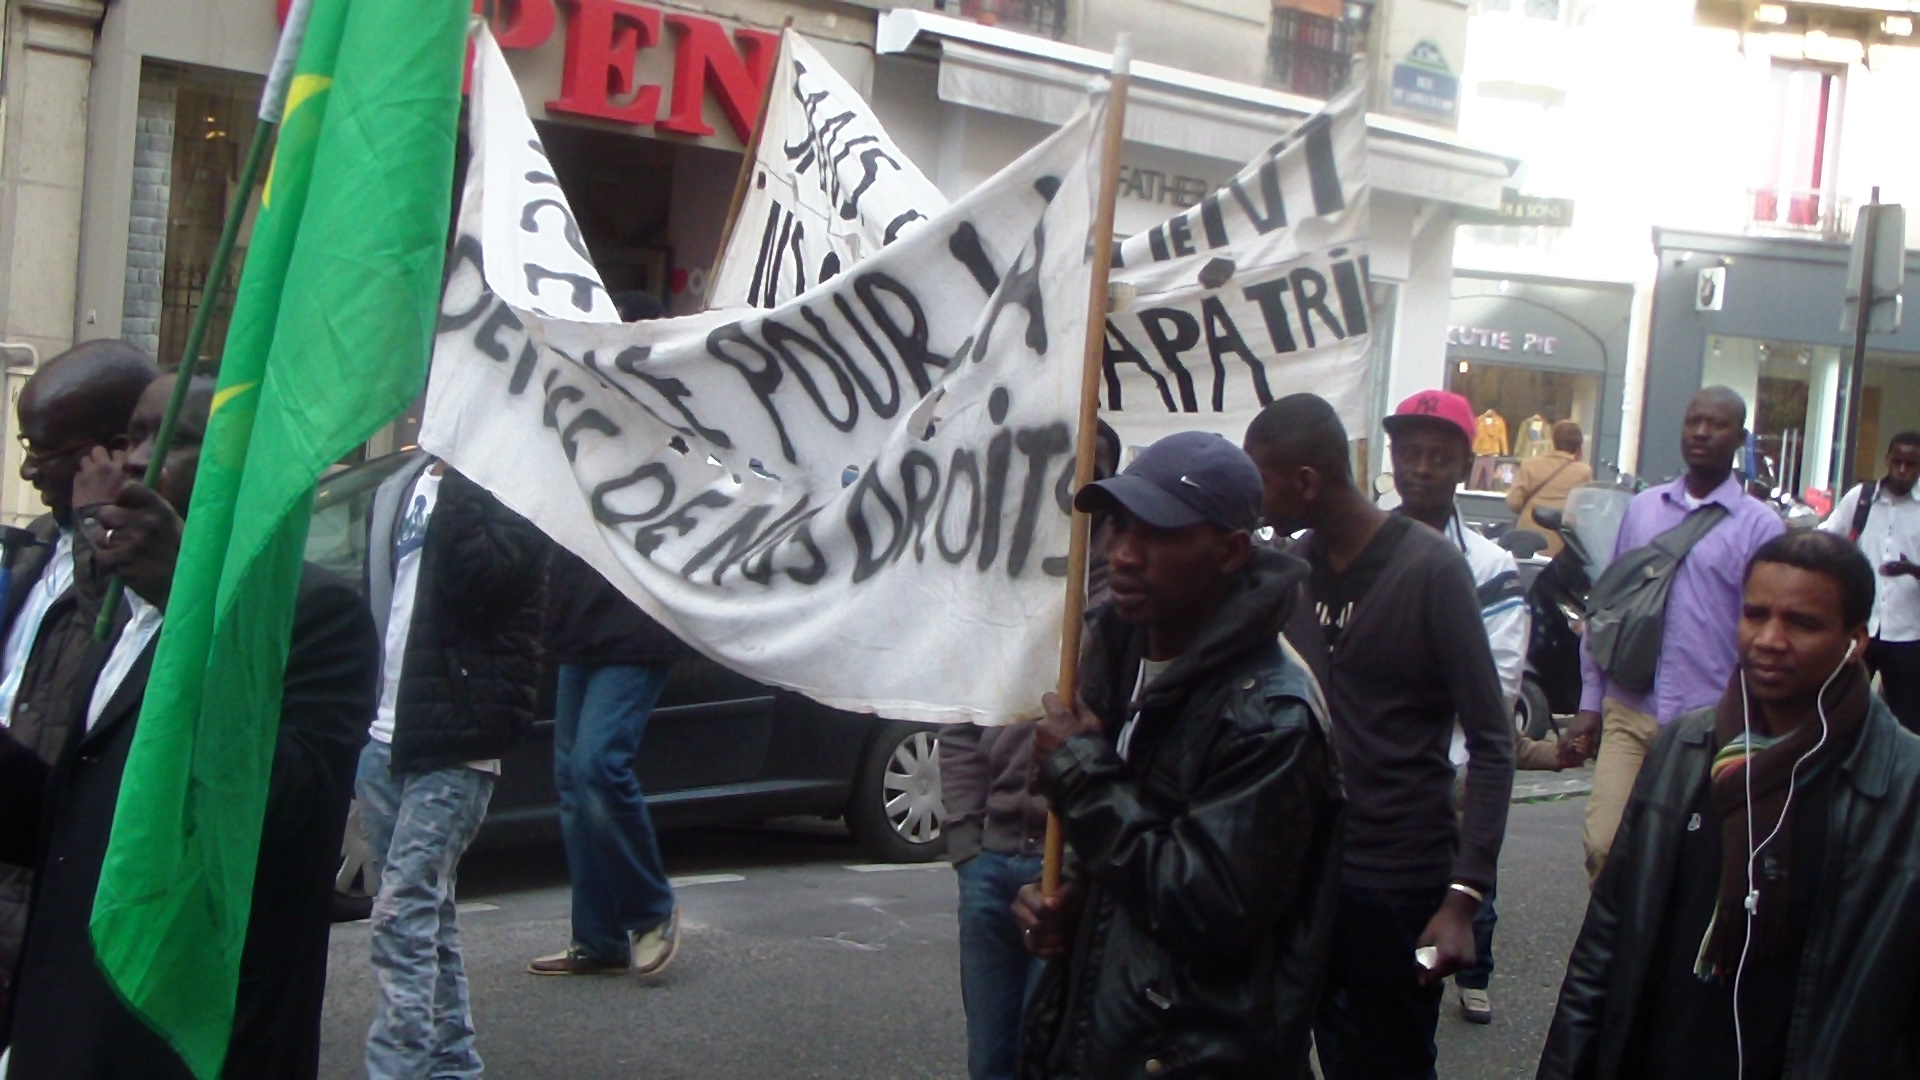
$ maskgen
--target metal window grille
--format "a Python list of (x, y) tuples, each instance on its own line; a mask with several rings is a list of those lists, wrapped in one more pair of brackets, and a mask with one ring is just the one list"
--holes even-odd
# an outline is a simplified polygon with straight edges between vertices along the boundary
[(1269, 45), (1269, 82), (1277, 88), (1318, 98), (1330, 97), (1344, 87), (1351, 73), (1358, 27), (1350, 19), (1335, 19), (1288, 7), (1274, 7)]
[[(192, 317), (206, 292), (209, 267), (202, 265), (178, 268), (167, 274), (162, 290), (162, 306), (159, 361), (164, 366), (170, 367), (180, 360)], [(194, 366), (201, 373), (208, 373), (207, 365), (199, 361), (211, 360), (216, 365), (221, 354), (237, 291), (241, 268), (230, 264), (228, 278), (218, 289), (214, 298), (215, 308), (210, 331)]]
[(1065, 38), (1067, 14), (1066, 0), (946, 0), (939, 6), (945, 9), (957, 8), (961, 17), (987, 24), (1028, 32), (1055, 40)]

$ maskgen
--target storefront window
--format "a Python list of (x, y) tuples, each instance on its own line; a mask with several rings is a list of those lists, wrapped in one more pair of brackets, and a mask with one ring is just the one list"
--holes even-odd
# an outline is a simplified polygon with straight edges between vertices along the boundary
[(1590, 445), (1594, 433), (1601, 379), (1596, 375), (1452, 359), (1447, 388), (1467, 398), (1478, 418), (1474, 470), (1468, 485), (1473, 490), (1504, 491), (1511, 485), (1522, 461), (1551, 451), (1551, 433), (1554, 423), (1569, 419), (1577, 422)]
[(171, 153), (167, 168), (171, 183), (164, 229), (165, 257), (159, 297), (158, 360), (169, 369), (180, 363), (194, 312), (210, 294), (215, 314), (197, 360), (204, 371), (218, 368), (251, 228), (251, 216), (245, 224), (224, 280), (209, 281), (212, 259), (256, 123), (256, 113), (263, 80), (258, 76), (179, 65), (165, 65), (175, 88)]
[[(1755, 456), (1749, 472), (1759, 487), (1795, 492), (1830, 491), (1834, 433), (1838, 425), (1842, 369), (1848, 358), (1839, 347), (1785, 341), (1708, 336), (1701, 385), (1725, 385), (1748, 401)], [(1869, 352), (1862, 386), (1860, 419), (1854, 437), (1858, 476), (1878, 475), (1887, 440), (1895, 433), (1920, 429), (1920, 355)]]
[(1839, 390), (1841, 355), (1837, 347), (1736, 337), (1708, 336), (1702, 370), (1702, 386), (1728, 386), (1748, 402), (1748, 426), (1753, 435), (1753, 460), (1737, 463), (1760, 488), (1799, 491), (1827, 488), (1835, 410)]

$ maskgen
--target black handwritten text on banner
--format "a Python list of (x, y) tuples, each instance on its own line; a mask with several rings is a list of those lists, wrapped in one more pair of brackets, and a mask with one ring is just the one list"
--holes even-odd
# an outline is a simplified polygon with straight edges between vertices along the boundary
[(1237, 440), (1260, 407), (1285, 394), (1308, 390), (1329, 399), (1352, 431), (1368, 430), (1370, 332), (1366, 243), (1370, 189), (1366, 171), (1365, 122), (1356, 94), (1347, 94), (1288, 134), (1224, 185), (1171, 219), (1118, 245), (1113, 278), (1131, 301), (1109, 316), (1102, 412), (1129, 444), (1142, 445), (1176, 431), (1205, 428)]
[(777, 307), (874, 253), (946, 208), (946, 200), (893, 142), (865, 102), (804, 37), (788, 29), (774, 69), (774, 81), (744, 200), (708, 291), (707, 307)]
[[(470, 174), (441, 320), (422, 442), (592, 564), (657, 619), (710, 656), (763, 682), (796, 690), (830, 705), (922, 720), (1000, 723), (1033, 715), (1053, 679), (1063, 598), (1073, 426), (1084, 330), (1097, 106), (952, 207), (826, 283), (768, 312), (722, 311), (631, 325), (546, 317), (507, 299), (499, 278), (566, 246), (564, 229), (512, 233), (522, 252), (505, 260), (481, 241), (498, 222), (522, 220), (528, 206), (485, 190), (486, 173)], [(480, 109), (473, 140), (533, 170), (539, 147), (514, 140), (514, 125)], [(511, 78), (483, 63), (475, 81)]]

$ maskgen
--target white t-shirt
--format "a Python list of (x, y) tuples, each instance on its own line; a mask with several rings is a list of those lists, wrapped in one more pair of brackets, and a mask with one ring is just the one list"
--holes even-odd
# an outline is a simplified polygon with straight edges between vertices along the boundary
[[(417, 593), (421, 556), (442, 477), (430, 467), (417, 479), (410, 495), (408, 506), (394, 540), (395, 577), (384, 647), (381, 694), (369, 734), (372, 739), (390, 745), (394, 734), (397, 697)], [(501, 772), (499, 759), (468, 762), (470, 767), (497, 775)]]
[(421, 556), (441, 477), (430, 468), (418, 477), (409, 496), (408, 505), (394, 539), (393, 561), (395, 576), (384, 646), (383, 674), (380, 700), (369, 732), (371, 739), (391, 745), (394, 730), (397, 696), (416, 597)]
[[(1869, 626), (1871, 636), (1886, 642), (1908, 642), (1920, 640), (1920, 581), (1906, 575), (1891, 577), (1879, 574), (1880, 565), (1902, 558), (1920, 562), (1920, 503), (1911, 495), (1897, 496), (1878, 488), (1857, 544), (1875, 570), (1876, 595)], [(1857, 486), (1848, 492), (1820, 528), (1845, 538), (1851, 530), (1862, 487)]]
[(73, 534), (63, 529), (39, 579), (25, 596), (22, 608), (7, 635), (4, 652), (0, 654), (0, 671), (5, 674), (0, 680), (0, 727), (9, 726), (13, 707), (41, 624), (52, 604), (71, 587), (75, 574), (73, 555)]
[(1116, 743), (1116, 750), (1123, 760), (1129, 759), (1131, 744), (1140, 714), (1137, 705), (1146, 690), (1177, 658), (1160, 661), (1152, 661), (1143, 657), (1129, 707), (1129, 716), (1122, 728)]

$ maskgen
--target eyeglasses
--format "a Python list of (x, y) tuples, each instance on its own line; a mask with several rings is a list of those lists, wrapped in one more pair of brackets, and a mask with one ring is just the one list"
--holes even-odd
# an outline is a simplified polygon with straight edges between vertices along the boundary
[(90, 448), (97, 443), (97, 440), (89, 439), (78, 441), (62, 448), (50, 450), (36, 446), (24, 433), (15, 435), (28, 461), (45, 462), (59, 459)]

